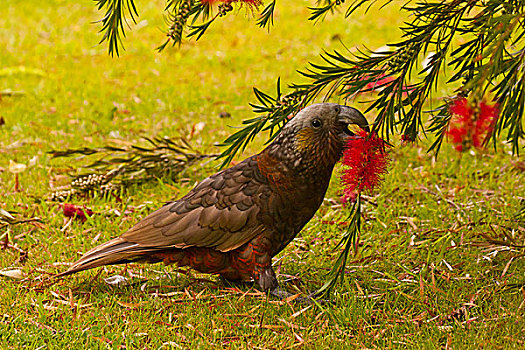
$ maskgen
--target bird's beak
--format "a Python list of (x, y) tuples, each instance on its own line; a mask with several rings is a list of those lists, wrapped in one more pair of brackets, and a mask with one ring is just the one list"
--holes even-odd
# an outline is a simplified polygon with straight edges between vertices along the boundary
[(345, 125), (344, 129), (345, 137), (354, 136), (360, 133), (360, 129), (365, 130), (368, 134), (370, 131), (369, 125), (363, 114), (358, 110), (352, 107), (346, 106), (341, 106), (341, 110), (338, 116), (338, 120)]

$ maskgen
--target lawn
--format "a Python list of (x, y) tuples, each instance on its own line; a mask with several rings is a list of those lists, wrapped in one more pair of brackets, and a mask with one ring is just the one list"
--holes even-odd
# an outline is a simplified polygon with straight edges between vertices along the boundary
[[(93, 1), (27, 1), (3, 0), (0, 10), (0, 128), (0, 207), (19, 219), (39, 217), (41, 221), (0, 227), (0, 349), (78, 348), (259, 348), (523, 348), (525, 344), (525, 248), (525, 220), (522, 209), (525, 198), (525, 161), (511, 154), (509, 146), (498, 142), (498, 148), (458, 153), (446, 142), (438, 156), (426, 152), (433, 139), (406, 145), (394, 140), (391, 169), (381, 189), (365, 197), (363, 230), (358, 251), (348, 262), (346, 278), (329, 304), (309, 305), (267, 297), (252, 286), (233, 286), (215, 277), (169, 266), (132, 264), (87, 271), (51, 283), (48, 277), (64, 270), (84, 252), (121, 233), (168, 200), (180, 197), (201, 179), (217, 171), (220, 161), (205, 162), (183, 172), (176, 178), (164, 178), (129, 188), (118, 198), (69, 199), (70, 203), (90, 208), (95, 214), (84, 223), (65, 217), (59, 203), (47, 200), (50, 193), (87, 161), (73, 158), (52, 158), (48, 151), (108, 145), (146, 144), (141, 137), (185, 136), (194, 148), (205, 153), (220, 153), (216, 144), (224, 140), (242, 120), (254, 116), (248, 103), (256, 101), (251, 88), (273, 91), (278, 76), (284, 83), (302, 80), (295, 71), (318, 59), (320, 49), (353, 50), (363, 44), (374, 49), (399, 38), (397, 27), (403, 21), (395, 4), (345, 19), (337, 15), (316, 24), (307, 21), (311, 2), (282, 0), (271, 32), (257, 27), (253, 18), (243, 11), (217, 21), (199, 42), (191, 41), (157, 54), (154, 48), (164, 41), (163, 1), (138, 1), (139, 20), (124, 42), (126, 49), (119, 58), (108, 57), (106, 45), (99, 45), (99, 25), (91, 23), (102, 18)], [(291, 291), (319, 289), (340, 251), (333, 250), (344, 231), (350, 210), (340, 205), (341, 188), (336, 171), (324, 204), (298, 237), (276, 258), (277, 279)], [(268, 136), (261, 133), (238, 160), (261, 150)], [(117, 274), (127, 277), (130, 285), (117, 287), (103, 280)], [(9, 161), (28, 165), (15, 181)], [(22, 276), (6, 277), (4, 272), (20, 270)], [(442, 85), (435, 96), (450, 94)], [(220, 118), (221, 111), (229, 113), (231, 118)]]

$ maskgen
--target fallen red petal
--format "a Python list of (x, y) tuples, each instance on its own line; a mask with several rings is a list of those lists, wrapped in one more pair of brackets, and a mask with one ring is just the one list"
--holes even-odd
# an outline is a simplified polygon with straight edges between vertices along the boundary
[(83, 209), (80, 207), (76, 206), (72, 204), (67, 204), (67, 203), (62, 205), (63, 212), (64, 216), (69, 217), (73, 217), (84, 222), (87, 220), (86, 214), (88, 216), (92, 216), (94, 212), (90, 209), (85, 208)]

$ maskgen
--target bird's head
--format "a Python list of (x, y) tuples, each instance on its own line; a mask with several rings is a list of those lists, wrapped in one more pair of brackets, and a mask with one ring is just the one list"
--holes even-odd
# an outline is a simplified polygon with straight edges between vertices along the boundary
[(368, 122), (361, 112), (352, 107), (330, 103), (319, 103), (304, 108), (284, 126), (279, 135), (269, 147), (269, 151), (282, 160), (291, 162), (291, 166), (298, 169), (305, 168), (313, 169), (324, 168), (331, 171), (336, 162), (341, 158), (346, 141), (351, 137), (356, 137), (361, 128), (369, 132)]

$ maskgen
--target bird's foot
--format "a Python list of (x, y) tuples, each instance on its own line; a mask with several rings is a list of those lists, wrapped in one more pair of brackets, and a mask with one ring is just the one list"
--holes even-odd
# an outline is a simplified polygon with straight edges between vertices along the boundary
[(317, 298), (322, 295), (316, 293), (309, 293), (305, 296), (301, 296), (302, 292), (296, 287), (298, 294), (293, 294), (289, 292), (285, 289), (281, 287), (278, 283), (275, 273), (271, 267), (261, 271), (258, 277), (257, 283), (261, 290), (266, 292), (273, 296), (278, 298), (284, 301), (293, 301), (303, 303), (311, 304), (315, 303), (322, 304), (329, 302), (330, 301), (319, 299)]
[(270, 267), (260, 272), (257, 279), (257, 283), (263, 291), (273, 290), (279, 286), (277, 280), (276, 275), (272, 268)]

